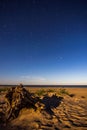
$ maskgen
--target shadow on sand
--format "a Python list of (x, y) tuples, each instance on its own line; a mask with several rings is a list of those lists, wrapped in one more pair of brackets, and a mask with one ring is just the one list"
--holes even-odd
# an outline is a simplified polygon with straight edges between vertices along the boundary
[[(45, 95), (41, 101), (45, 106), (45, 110), (49, 115), (50, 113), (50, 117), (51, 116), (55, 115), (52, 109), (58, 107), (60, 104), (63, 98), (64, 97), (59, 97), (55, 95), (54, 95), (50, 97), (47, 95)], [(8, 129), (16, 130), (20, 130), (18, 129), (25, 130), (32, 130), (32, 129), (26, 126), (27, 127), (19, 126), (11, 126), (11, 124), (8, 125), (4, 127), (5, 126), (1, 126), (0, 129), (3, 130), (10, 130)], [(56, 128), (54, 129), (58, 130), (60, 129)], [(47, 127), (49, 127), (48, 124)]]
[(43, 100), (42, 98), (42, 102), (45, 106), (45, 109), (48, 114), (53, 115), (54, 115), (54, 111), (53, 113), (52, 108), (55, 108), (59, 106), (63, 98), (64, 97), (58, 97), (55, 95), (54, 95), (50, 97), (47, 95), (48, 96), (44, 96)]

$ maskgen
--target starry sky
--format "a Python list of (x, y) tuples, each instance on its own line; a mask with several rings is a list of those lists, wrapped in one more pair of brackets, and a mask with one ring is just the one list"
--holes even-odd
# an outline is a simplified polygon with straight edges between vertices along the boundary
[(16, 84), (20, 83), (27, 84), (67, 84), (87, 84), (87, 0), (0, 0), (0, 84)]

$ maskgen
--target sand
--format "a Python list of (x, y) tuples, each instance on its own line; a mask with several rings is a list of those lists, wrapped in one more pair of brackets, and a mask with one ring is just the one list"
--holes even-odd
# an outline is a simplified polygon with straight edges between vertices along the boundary
[[(19, 130), (19, 129), (24, 130), (87, 130), (87, 88), (49, 88), (33, 88), (29, 87), (31, 88), (27, 88), (27, 90), (36, 94), (37, 94), (38, 90), (40, 93), (40, 90), (44, 90), (44, 92), (40, 95), (39, 96), (43, 103), (45, 107), (46, 108), (39, 110), (38, 108), (36, 111), (32, 109), (29, 109), (25, 108), (21, 110), (18, 117), (10, 122), (4, 129)], [(64, 93), (59, 93), (60, 89), (65, 89)], [(69, 93), (66, 93), (67, 92)]]
[[(85, 96), (83, 97), (87, 98), (87, 88), (73, 88), (75, 87), (71, 88), (66, 88), (68, 87), (64, 88), (65, 89), (70, 93), (73, 94), (75, 94), (75, 96), (80, 97)], [(37, 88), (27, 87), (29, 88), (25, 88), (32, 92), (35, 92), (39, 90), (44, 89), (46, 91), (50, 89), (54, 90), (56, 92), (60, 90), (58, 89), (63, 89), (61, 87), (59, 88), (55, 87), (51, 88), (52, 87), (42, 88)]]

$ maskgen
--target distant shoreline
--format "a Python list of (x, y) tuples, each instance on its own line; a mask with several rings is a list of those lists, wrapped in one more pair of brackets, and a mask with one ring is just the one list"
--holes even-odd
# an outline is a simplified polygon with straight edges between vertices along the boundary
[[(53, 87), (57, 88), (55, 87), (60, 88), (87, 88), (87, 85), (24, 85), (24, 87), (32, 87), (30, 88), (34, 87), (32, 88), (36, 87), (34, 88), (41, 88), (39, 87), (44, 88), (49, 88), (47, 87), (55, 88)], [(16, 85), (0, 85), (0, 87), (14, 87), (18, 85)]]

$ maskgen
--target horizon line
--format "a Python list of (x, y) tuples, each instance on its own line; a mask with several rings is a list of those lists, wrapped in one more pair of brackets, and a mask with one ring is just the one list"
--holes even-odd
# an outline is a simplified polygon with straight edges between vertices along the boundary
[[(50, 86), (48, 85), (53, 86), (87, 86), (87, 84), (22, 84), (24, 86)], [(0, 86), (15, 86), (20, 85), (20, 84), (0, 84)]]

